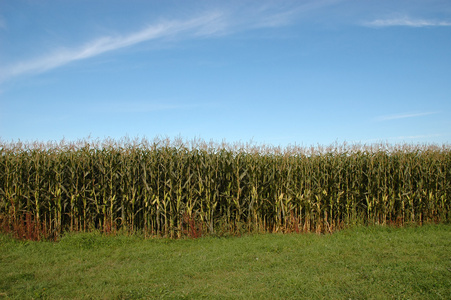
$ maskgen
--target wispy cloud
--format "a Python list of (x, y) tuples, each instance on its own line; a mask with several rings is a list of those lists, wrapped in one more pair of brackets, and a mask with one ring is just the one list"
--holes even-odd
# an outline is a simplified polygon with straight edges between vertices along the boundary
[[(150, 25), (138, 31), (126, 34), (101, 37), (88, 42), (81, 46), (72, 48), (59, 48), (40, 57), (15, 63), (8, 66), (0, 66), (0, 82), (25, 74), (37, 74), (66, 65), (72, 62), (86, 59), (109, 52), (153, 40), (169, 38), (173, 39), (202, 38), (224, 35), (243, 30), (268, 27), (278, 27), (287, 25), (303, 13), (328, 6), (337, 2), (339, 0), (324, 0), (320, 1), (314, 0), (299, 4), (295, 2), (281, 7), (279, 1), (266, 3), (266, 5), (243, 7), (241, 11), (236, 8), (223, 8), (204, 13), (195, 18), (184, 20), (163, 21)], [(2, 27), (2, 21), (0, 17), (0, 27)]]
[(0, 81), (6, 79), (24, 74), (39, 73), (65, 65), (74, 61), (81, 60), (96, 56), (111, 51), (127, 47), (144, 42), (160, 38), (166, 38), (175, 36), (184, 33), (199, 36), (212, 35), (219, 32), (223, 28), (220, 24), (221, 18), (221, 14), (215, 13), (210, 13), (203, 16), (185, 21), (175, 21), (163, 22), (148, 26), (141, 30), (127, 35), (117, 36), (108, 36), (97, 39), (75, 49), (59, 49), (48, 55), (32, 60), (18, 63), (3, 69), (0, 74)]
[(421, 113), (403, 113), (388, 115), (380, 116), (375, 118), (376, 121), (384, 121), (395, 120), (399, 119), (412, 118), (424, 116), (429, 115), (436, 114), (439, 112), (425, 112)]
[(288, 25), (300, 15), (306, 13), (336, 4), (343, 0), (316, 0), (314, 1), (310, 1), (296, 2), (286, 5), (281, 1), (270, 2), (260, 6), (254, 13), (257, 14), (252, 19), (250, 27), (255, 27), (259, 28), (266, 27), (279, 27)]
[(390, 18), (382, 19), (378, 19), (371, 21), (362, 23), (366, 26), (373, 27), (390, 27), (395, 26), (416, 27), (421, 27), (444, 26), (451, 26), (451, 22), (446, 21), (442, 21), (422, 19), (416, 19), (405, 16), (404, 17)]

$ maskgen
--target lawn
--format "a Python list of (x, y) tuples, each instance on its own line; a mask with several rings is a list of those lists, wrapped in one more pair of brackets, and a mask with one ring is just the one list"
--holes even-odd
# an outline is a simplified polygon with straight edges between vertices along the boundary
[(304, 234), (267, 234), (236, 237), (207, 237), (196, 239), (173, 240), (160, 238), (144, 239), (139, 236), (103, 236), (98, 233), (67, 234), (58, 242), (41, 242), (17, 241), (5, 235), (0, 235), (0, 298), (23, 299), (39, 298), (56, 299), (144, 299), (152, 298), (175, 299), (341, 299), (451, 299), (451, 225), (426, 225), (419, 227), (413, 226), (400, 228), (388, 227), (353, 227), (330, 235)]

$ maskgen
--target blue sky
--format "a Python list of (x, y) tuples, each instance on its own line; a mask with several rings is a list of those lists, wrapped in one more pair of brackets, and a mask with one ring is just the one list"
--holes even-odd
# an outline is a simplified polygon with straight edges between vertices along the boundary
[(58, 1), (0, 0), (0, 138), (4, 141), (68, 141), (86, 138), (129, 138), (179, 137), (188, 140), (196, 138), (233, 143), (241, 141), (278, 146), (295, 145), (329, 145), (335, 143), (450, 143), (451, 136), (451, 2), (447, 0), (373, 0), (224, 1), (64, 0)]

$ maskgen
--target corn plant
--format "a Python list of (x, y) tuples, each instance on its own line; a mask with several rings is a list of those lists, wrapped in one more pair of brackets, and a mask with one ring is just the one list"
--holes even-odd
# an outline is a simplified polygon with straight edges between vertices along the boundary
[(451, 183), (451, 154), (449, 146), (404, 145), (336, 146), (311, 148), (291, 147), (284, 149), (277, 147), (234, 144), (218, 144), (199, 141), (185, 142), (181, 140), (156, 139), (152, 142), (134, 140), (80, 141), (76, 143), (0, 143), (0, 218), (2, 228), (22, 228), (35, 227), (33, 235), (56, 236), (65, 231), (80, 231), (101, 230), (107, 232), (122, 230), (130, 232), (142, 231), (147, 235), (161, 235), (175, 238), (188, 234), (198, 236), (200, 232), (217, 233), (312, 231), (327, 232), (347, 224), (394, 224), (434, 222), (449, 222), (451, 215), (450, 205)]

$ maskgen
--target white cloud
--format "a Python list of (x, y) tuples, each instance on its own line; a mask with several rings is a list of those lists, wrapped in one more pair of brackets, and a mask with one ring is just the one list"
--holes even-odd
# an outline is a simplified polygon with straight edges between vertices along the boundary
[(373, 27), (389, 27), (396, 26), (417, 27), (421, 27), (444, 26), (451, 26), (451, 22), (443, 21), (432, 20), (420, 19), (414, 19), (405, 16), (405, 17), (392, 18), (384, 19), (378, 19), (368, 22), (362, 23), (366, 26)]
[(287, 4), (282, 1), (268, 2), (256, 9), (254, 13), (256, 14), (252, 19), (254, 23), (250, 26), (256, 28), (269, 27), (276, 27), (285, 26), (289, 24), (303, 13), (308, 13), (312, 11), (321, 9), (325, 7), (333, 5), (342, 1), (342, 0), (318, 0), (314, 1), (309, 1), (297, 2), (295, 1)]
[(380, 116), (375, 119), (378, 121), (386, 121), (400, 119), (411, 118), (424, 116), (429, 115), (436, 114), (439, 112), (424, 112), (422, 113), (404, 113), (388, 115)]
[[(174, 39), (201, 38), (224, 35), (243, 30), (267, 27), (278, 27), (287, 25), (302, 13), (328, 6), (337, 2), (339, 0), (324, 0), (320, 1), (308, 1), (301, 4), (293, 2), (289, 5), (281, 6), (277, 0), (266, 5), (243, 7), (232, 7), (205, 13), (196, 18), (186, 20), (164, 21), (146, 27), (142, 30), (123, 35), (101, 37), (76, 48), (61, 48), (38, 58), (26, 61), (21, 61), (8, 66), (0, 66), (0, 83), (11, 78), (26, 74), (37, 74), (66, 65), (72, 62), (89, 58), (108, 52), (128, 47), (144, 42), (159, 39), (170, 38)], [(0, 28), (3, 23), (0, 17)]]
[(182, 21), (162, 22), (158, 24), (148, 26), (141, 30), (127, 35), (119, 36), (109, 36), (100, 38), (90, 42), (79, 48), (73, 49), (59, 49), (48, 55), (37, 59), (18, 63), (8, 67), (3, 67), (0, 76), (0, 81), (6, 79), (24, 74), (39, 73), (62, 66), (74, 61), (85, 59), (99, 55), (103, 53), (127, 47), (147, 41), (162, 38), (174, 36), (183, 33), (190, 33), (199, 36), (208, 35), (212, 35), (221, 30), (221, 26), (216, 26), (217, 21), (221, 19), (221, 15), (216, 13), (210, 13), (198, 18)]

